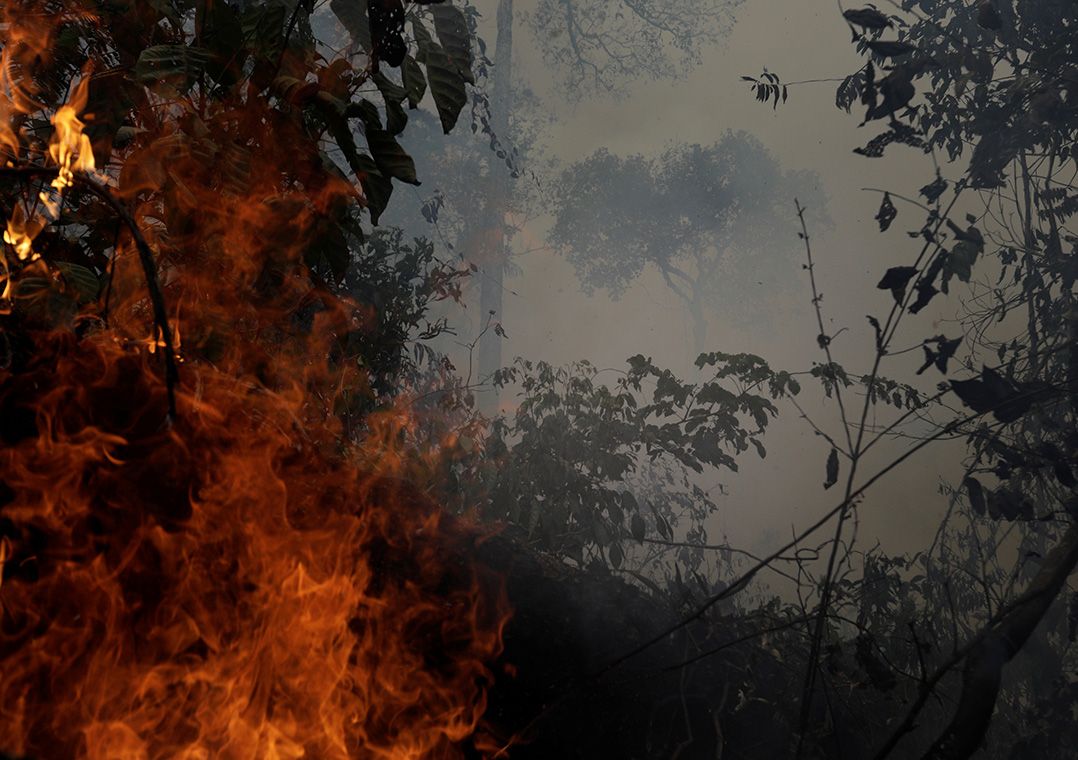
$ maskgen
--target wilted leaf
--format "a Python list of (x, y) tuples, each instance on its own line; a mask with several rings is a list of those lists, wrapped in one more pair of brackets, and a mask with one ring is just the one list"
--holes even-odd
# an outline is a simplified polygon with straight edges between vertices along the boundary
[[(925, 363), (917, 370), (917, 374), (921, 374), (929, 367), (934, 365), (942, 373), (946, 374), (948, 362), (953, 356), (957, 349), (961, 345), (962, 339), (958, 338), (948, 340), (943, 336), (939, 336), (926, 341), (923, 347), (925, 355)], [(936, 343), (935, 351), (928, 345), (932, 342)]]

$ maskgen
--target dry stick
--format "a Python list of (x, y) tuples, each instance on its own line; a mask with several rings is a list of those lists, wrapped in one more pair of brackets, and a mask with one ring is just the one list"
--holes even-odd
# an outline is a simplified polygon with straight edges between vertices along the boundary
[[(848, 515), (849, 493), (855, 471), (857, 452), (855, 448), (837, 379), (835, 380), (835, 392), (847, 441), (852, 470), (847, 480), (846, 493), (836, 526), (823, 584), (818, 614), (811, 640), (809, 658), (804, 681), (800, 709), (797, 754), (799, 758), (803, 750), (803, 742), (811, 708), (811, 697), (815, 683), (816, 668), (831, 590), (831, 580), (846, 519)], [(818, 290), (816, 285), (810, 241), (804, 216), (804, 209), (795, 198), (795, 206), (801, 227), (800, 237), (804, 241), (812, 295), (812, 301), (819, 329), (818, 342), (828, 361), (829, 369), (835, 367), (830, 350), (830, 338), (825, 332)]]
[[(160, 334), (163, 346), (169, 419), (173, 421), (176, 417), (175, 387), (180, 379), (171, 330), (168, 320), (166, 305), (158, 281), (156, 264), (151, 250), (137, 223), (124, 204), (114, 195), (109, 187), (85, 175), (75, 174), (75, 182), (107, 204), (128, 228), (136, 245), (146, 282), (146, 286), (152, 307), (155, 325)], [(0, 167), (0, 175), (9, 175), (29, 177), (45, 177), (58, 175), (58, 168), (30, 166)]]
[[(821, 601), (810, 647), (810, 653), (802, 693), (796, 757), (802, 756), (805, 735), (811, 710), (817, 663), (832, 589), (832, 578), (840, 544), (841, 537), (854, 497), (851, 491), (859, 462), (868, 412), (872, 402), (874, 383), (887, 346), (893, 338), (912, 296), (912, 292), (893, 305), (883, 328), (879, 333), (873, 367), (868, 377), (867, 391), (858, 427), (856, 442), (850, 441), (850, 470), (847, 477), (843, 502), (838, 509), (838, 519), (821, 592)], [(926, 262), (927, 268), (941, 247), (939, 232), (964, 188), (960, 183), (946, 210), (935, 219), (935, 228), (926, 240), (914, 265), (919, 268), (933, 244), (935, 249)], [(802, 206), (795, 200), (806, 248), (813, 291), (813, 300), (822, 334), (822, 323), (812, 268), (811, 251)], [(830, 354), (824, 337), (821, 333), (821, 346), (825, 349), (830, 362)], [(849, 438), (849, 426), (843, 413), (843, 421)]]

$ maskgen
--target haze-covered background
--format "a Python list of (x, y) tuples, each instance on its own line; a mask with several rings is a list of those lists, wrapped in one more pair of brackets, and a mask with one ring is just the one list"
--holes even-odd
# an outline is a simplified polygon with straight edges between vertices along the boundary
[[(528, 195), (529, 209), (509, 216), (520, 229), (510, 242), (511, 266), (503, 284), (503, 364), (518, 356), (560, 364), (585, 359), (602, 368), (624, 367), (624, 359), (639, 352), (689, 377), (696, 357), (691, 316), (654, 267), (648, 267), (616, 299), (602, 289), (586, 293), (572, 265), (548, 244), (552, 221), (549, 203), (561, 171), (601, 149), (620, 157), (656, 157), (677, 144), (714, 144), (729, 131), (749, 133), (772, 155), (783, 172), (812, 172), (808, 184), (778, 183), (774, 191), (786, 204), (769, 215), (778, 233), (742, 267), (743, 273), (770, 267), (778, 274), (765, 283), (741, 285), (709, 295), (707, 350), (755, 353), (777, 369), (802, 370), (822, 360), (801, 242), (797, 238), (794, 195), (823, 217), (811, 230), (818, 283), (836, 360), (852, 372), (869, 370), (874, 338), (865, 315), (885, 316), (891, 296), (875, 287), (884, 268), (916, 257), (916, 248), (900, 222), (882, 236), (874, 220), (881, 195), (861, 189), (881, 186), (912, 197), (934, 176), (931, 159), (914, 151), (895, 151), (874, 160), (851, 153), (873, 136), (833, 102), (837, 85), (861, 64), (838, 6), (828, 1), (751, 0), (730, 9), (729, 34), (700, 46), (698, 59), (673, 78), (614, 76), (614, 89), (567, 82), (571, 68), (548, 63), (530, 21), (538, 6), (531, 0), (516, 0), (513, 42), (513, 139), (526, 132), (529, 143), (520, 161), (521, 176), (511, 182), (514, 196)], [(787, 404), (766, 435), (767, 458), (739, 457), (740, 472), (700, 480), (721, 507), (709, 526), (709, 535), (763, 551), (833, 506), (837, 497), (821, 488), (829, 445)], [(960, 449), (950, 458), (944, 443), (871, 492), (861, 516), (861, 539), (880, 540), (885, 551), (906, 552), (930, 539), (945, 501), (937, 498), (941, 475), (953, 475)], [(403, 144), (416, 156), (422, 187), (403, 189), (401, 201), (386, 220), (445, 245), (456, 240), (442, 220), (431, 225), (422, 219), (419, 203), (443, 192), (450, 207), (457, 187), (423, 156), (424, 147), (447, 151), (438, 134), (420, 147), (406, 135)], [(467, 289), (469, 309), (444, 312), (460, 336), (442, 344), (462, 369), (469, 363), (467, 347), (484, 319), (477, 296), (486, 270), (479, 264)], [(789, 87), (789, 100), (777, 108), (756, 101), (742, 75), (758, 75), (766, 69), (780, 74), (784, 82), (811, 81)], [(885, 360), (882, 373), (932, 391), (934, 380), (914, 378), (920, 351)], [(801, 401), (816, 422), (837, 436), (837, 408), (813, 387)], [(494, 56), (496, 1), (479, 0), (480, 31)], [(927, 322), (940, 327), (951, 312), (927, 311), (910, 334), (910, 345), (918, 344)], [(482, 135), (448, 139), (477, 152), (485, 166), (491, 154)], [(883, 462), (895, 449), (882, 445), (867, 462)], [(456, 241), (454, 252), (465, 259), (470, 253), (467, 241)], [(503, 392), (499, 404), (506, 410), (514, 404), (513, 392)], [(593, 218), (597, 230), (612, 222), (600, 215)]]

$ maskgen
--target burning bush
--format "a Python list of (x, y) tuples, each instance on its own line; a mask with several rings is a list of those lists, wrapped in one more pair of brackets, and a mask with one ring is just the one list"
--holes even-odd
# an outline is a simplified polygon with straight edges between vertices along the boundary
[[(326, 156), (327, 135), (341, 143), (354, 170), (365, 165), (350, 138), (346, 100), (378, 70), (375, 58), (364, 72), (313, 56), (314, 40), (274, 3), (211, 4), (194, 40), (172, 5), (140, 2), (105, 19), (89, 12), (96, 4), (30, 1), (4, 6), (0, 117), (5, 230), (0, 327), (0, 567), (0, 752), (37, 757), (365, 757), (406, 758), (453, 756), (475, 740), (507, 613), (498, 580), (468, 560), (470, 532), (449, 523), (406, 477), (413, 471), (403, 442), (408, 413), (374, 391), (376, 368), (357, 361), (352, 335), (377, 340), (371, 305), (350, 301), (335, 285), (347, 269), (360, 211), (390, 182), (374, 143), (358, 187)], [(298, 100), (281, 78), (311, 79)], [(129, 41), (132, 27), (151, 35), (152, 46)], [(228, 45), (236, 29), (249, 30), (239, 47)]]

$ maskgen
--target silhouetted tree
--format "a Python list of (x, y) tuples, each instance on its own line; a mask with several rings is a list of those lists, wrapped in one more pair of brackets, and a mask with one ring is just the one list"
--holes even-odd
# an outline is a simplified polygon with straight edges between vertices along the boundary
[(639, 155), (622, 158), (603, 149), (565, 170), (552, 193), (555, 219), (549, 240), (573, 264), (585, 290), (605, 289), (617, 297), (649, 267), (657, 271), (671, 291), (684, 301), (692, 317), (695, 349), (701, 352), (707, 349), (708, 314), (728, 303), (736, 306), (722, 311), (732, 319), (752, 317), (750, 294), (771, 294), (800, 269), (800, 255), (790, 212), (795, 195), (818, 207), (823, 203), (816, 176), (808, 172), (784, 172), (766, 148), (749, 134), (728, 133), (712, 146), (678, 144), (654, 159)]

